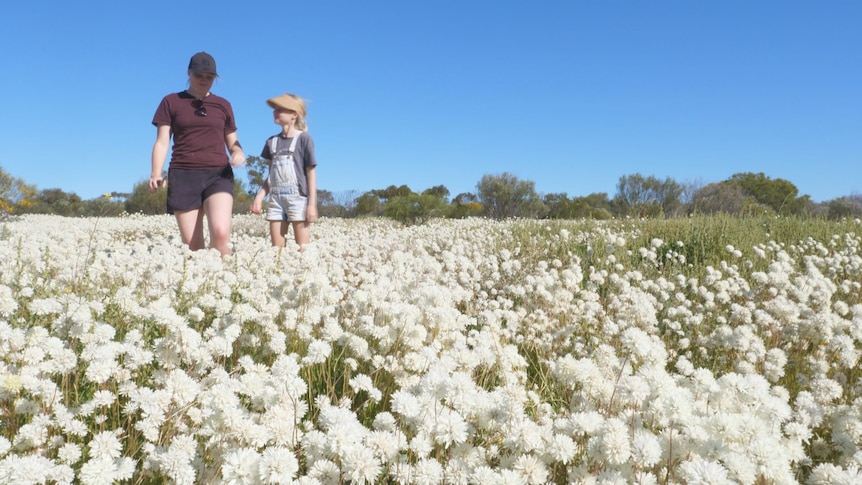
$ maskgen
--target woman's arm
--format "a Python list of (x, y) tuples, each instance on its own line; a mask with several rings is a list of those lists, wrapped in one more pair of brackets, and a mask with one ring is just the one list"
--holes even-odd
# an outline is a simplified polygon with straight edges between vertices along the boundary
[(233, 132), (225, 135), (225, 143), (231, 155), (230, 158), (230, 164), (235, 167), (243, 166), (246, 162), (244, 153), (241, 145), (238, 140), (236, 132)]
[(148, 185), (148, 188), (151, 193), (156, 191), (163, 184), (162, 172), (166, 159), (168, 149), (170, 145), (171, 127), (168, 125), (159, 125), (157, 128), (157, 136), (152, 150), (151, 161), (151, 174)]

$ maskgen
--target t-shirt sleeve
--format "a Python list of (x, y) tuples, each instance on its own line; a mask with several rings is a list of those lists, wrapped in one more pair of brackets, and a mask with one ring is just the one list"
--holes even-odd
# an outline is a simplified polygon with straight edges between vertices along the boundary
[(315, 148), (313, 140), (311, 136), (306, 132), (304, 132), (303, 137), (305, 142), (304, 145), (304, 152), (305, 154), (303, 162), (303, 167), (317, 167), (317, 162), (315, 152)]
[(162, 100), (157, 108), (152, 121), (152, 124), (157, 127), (166, 125), (168, 126), (172, 126), (172, 118), (168, 100), (167, 96), (162, 99)]
[(267, 139), (264, 144), (260, 157), (269, 160), (273, 159), (272, 158), (272, 154), (270, 150), (270, 139)]
[(229, 102), (225, 100), (224, 103), (225, 103), (226, 111), (225, 127), (224, 131), (225, 135), (232, 133), (237, 131), (237, 128), (234, 114), (232, 106)]

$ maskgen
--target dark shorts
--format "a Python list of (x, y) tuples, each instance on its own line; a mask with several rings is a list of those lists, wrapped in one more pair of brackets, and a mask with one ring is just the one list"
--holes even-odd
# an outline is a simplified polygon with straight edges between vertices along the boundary
[(167, 191), (167, 212), (172, 214), (176, 211), (192, 210), (202, 206), (204, 200), (213, 194), (221, 192), (233, 194), (234, 186), (234, 174), (230, 165), (223, 168), (213, 169), (170, 169), (168, 178)]

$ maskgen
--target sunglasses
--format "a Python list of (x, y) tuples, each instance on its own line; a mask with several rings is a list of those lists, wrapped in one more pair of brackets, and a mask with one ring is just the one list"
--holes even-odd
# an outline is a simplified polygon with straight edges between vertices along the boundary
[(207, 114), (206, 108), (203, 105), (203, 101), (200, 99), (194, 99), (191, 103), (191, 104), (195, 109), (196, 107), (195, 113), (196, 115), (205, 117)]

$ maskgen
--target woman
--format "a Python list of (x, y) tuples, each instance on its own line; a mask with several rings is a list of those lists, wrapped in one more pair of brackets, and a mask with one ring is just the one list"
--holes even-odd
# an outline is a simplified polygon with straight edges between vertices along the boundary
[[(206, 214), (210, 238), (210, 247), (217, 249), (223, 255), (230, 254), (230, 240), (234, 182), (233, 167), (245, 164), (245, 156), (236, 134), (237, 130), (232, 107), (228, 101), (209, 92), (217, 75), (215, 59), (205, 51), (193, 55), (188, 66), (189, 87), (184, 91), (165, 96), (158, 107), (152, 122), (157, 128), (157, 136), (152, 152), (152, 168), (148, 189), (152, 193), (169, 180), (167, 192), (167, 212), (176, 216), (182, 240), (192, 251), (205, 248), (203, 226), (203, 219)], [(162, 172), (172, 137), (173, 144), (168, 177), (163, 179)]]

